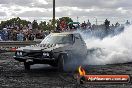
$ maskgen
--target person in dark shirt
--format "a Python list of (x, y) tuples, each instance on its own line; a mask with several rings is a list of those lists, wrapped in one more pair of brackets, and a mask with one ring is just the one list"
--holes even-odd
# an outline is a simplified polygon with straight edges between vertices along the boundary
[(109, 21), (106, 19), (104, 23), (105, 25), (105, 29), (106, 35), (108, 35), (109, 29), (110, 21)]
[(127, 22), (125, 23), (127, 26), (131, 24), (130, 23), (127, 19)]

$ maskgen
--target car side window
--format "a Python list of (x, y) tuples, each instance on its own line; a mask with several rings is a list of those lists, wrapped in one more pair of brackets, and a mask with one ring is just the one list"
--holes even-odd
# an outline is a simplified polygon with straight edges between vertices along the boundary
[(76, 39), (80, 39), (80, 35), (79, 37), (78, 34), (74, 34), (74, 35)]
[(80, 35), (79, 34), (75, 34), (75, 38), (78, 39), (79, 39), (83, 42), (81, 43), (84, 43), (84, 41)]

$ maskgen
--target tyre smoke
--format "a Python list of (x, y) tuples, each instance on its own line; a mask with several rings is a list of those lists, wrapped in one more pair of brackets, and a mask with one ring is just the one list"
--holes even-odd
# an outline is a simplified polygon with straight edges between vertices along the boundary
[[(78, 32), (81, 34), (85, 41), (88, 49), (87, 61), (84, 62), (84, 64), (91, 65), (101, 65), (112, 64), (123, 63), (132, 62), (132, 26), (128, 26), (130, 27), (126, 27), (125, 26), (124, 31), (121, 32), (119, 29), (119, 31), (117, 30), (109, 35), (110, 36), (105, 36), (103, 39), (102, 36), (99, 36), (102, 38), (97, 38), (95, 35), (98, 34), (98, 35), (102, 35), (99, 31), (93, 35), (93, 34), (87, 34), (86, 32), (86, 34), (82, 32)], [(103, 36), (105, 35), (104, 33)]]

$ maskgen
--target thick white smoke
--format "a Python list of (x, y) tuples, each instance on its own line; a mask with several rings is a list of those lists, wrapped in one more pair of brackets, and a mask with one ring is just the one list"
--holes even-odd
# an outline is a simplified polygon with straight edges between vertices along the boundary
[(103, 65), (110, 64), (123, 63), (132, 62), (132, 26), (130, 26), (126, 28), (125, 27), (124, 32), (123, 32), (118, 35), (111, 37), (110, 36), (106, 37), (101, 40), (102, 39), (96, 39), (98, 38), (88, 36), (85, 34), (83, 34), (81, 33), (84, 38), (85, 41), (87, 45), (88, 51), (89, 52), (87, 57), (87, 61), (83, 62), (86, 64), (91, 65)]

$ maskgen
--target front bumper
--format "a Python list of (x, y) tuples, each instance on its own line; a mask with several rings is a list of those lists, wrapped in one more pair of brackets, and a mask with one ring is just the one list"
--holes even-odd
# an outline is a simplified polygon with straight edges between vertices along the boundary
[(13, 56), (14, 59), (21, 62), (25, 62), (29, 61), (33, 63), (34, 64), (51, 64), (55, 62), (56, 61), (55, 58), (42, 58), (44, 57), (40, 58), (28, 57), (23, 57)]

